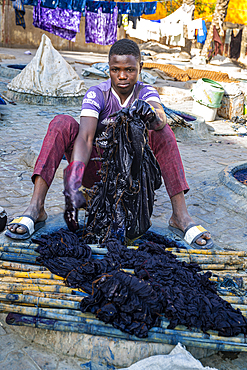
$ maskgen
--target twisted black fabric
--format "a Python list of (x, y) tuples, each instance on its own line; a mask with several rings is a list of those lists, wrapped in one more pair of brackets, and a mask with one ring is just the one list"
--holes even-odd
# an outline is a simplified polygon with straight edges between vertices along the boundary
[[(204, 332), (215, 329), (221, 336), (234, 336), (240, 333), (247, 334), (247, 321), (238, 308), (236, 311), (232, 306), (217, 295), (216, 285), (209, 280), (211, 272), (203, 274), (199, 266), (194, 263), (189, 264), (178, 261), (171, 252), (166, 251), (166, 247), (170, 247), (169, 242), (158, 244), (147, 241), (139, 245), (139, 249), (130, 249), (123, 245), (116, 239), (111, 239), (100, 246), (106, 247), (108, 251), (103, 259), (94, 259), (91, 255), (89, 246), (82, 242), (75, 234), (62, 230), (57, 233), (43, 236), (39, 239), (33, 240), (40, 245), (37, 250), (40, 254), (38, 261), (45, 265), (50, 271), (65, 278), (68, 286), (82, 289), (91, 295), (83, 298), (80, 305), (82, 312), (89, 311), (95, 313), (98, 318), (125, 332), (141, 337), (147, 337), (149, 328), (158, 325), (162, 314), (170, 320), (170, 324), (168, 328), (172, 329), (179, 325), (184, 325), (189, 328), (193, 327), (200, 328)], [(123, 269), (134, 269), (134, 275), (121, 270)]]
[(93, 189), (87, 192), (90, 199), (88, 209), (87, 231), (95, 235), (101, 235), (105, 241), (108, 236), (115, 237), (124, 243), (126, 238), (133, 239), (145, 233), (151, 225), (150, 219), (153, 211), (154, 197), (154, 191), (161, 186), (161, 173), (159, 165), (148, 143), (148, 133), (144, 121), (136, 115), (133, 119), (130, 115), (128, 107), (114, 114), (114, 119), (109, 118), (107, 128), (103, 135), (95, 141), (97, 146), (104, 149), (101, 160), (102, 164), (100, 172), (101, 181), (94, 186)]

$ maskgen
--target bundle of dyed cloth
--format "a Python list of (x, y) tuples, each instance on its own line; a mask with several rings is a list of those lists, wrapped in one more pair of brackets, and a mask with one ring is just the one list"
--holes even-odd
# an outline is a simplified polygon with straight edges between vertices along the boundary
[(101, 236), (105, 239), (110, 236), (116, 237), (124, 243), (126, 238), (133, 239), (145, 233), (151, 225), (150, 219), (152, 214), (154, 201), (154, 191), (161, 186), (161, 173), (159, 165), (148, 143), (148, 132), (144, 123), (139, 117), (131, 118), (129, 115), (129, 109), (125, 108), (115, 114), (114, 119), (109, 118), (107, 128), (103, 135), (96, 142), (96, 146), (104, 149), (101, 160), (102, 164), (100, 172), (101, 182), (96, 184), (93, 189), (87, 192), (90, 198), (88, 210), (87, 232)]
[[(91, 295), (82, 299), (80, 306), (82, 312), (89, 311), (96, 314), (99, 319), (125, 332), (141, 337), (147, 337), (149, 328), (158, 325), (162, 314), (170, 320), (169, 330), (179, 325), (184, 325), (189, 328), (193, 327), (202, 329), (205, 333), (209, 330), (216, 330), (221, 336), (235, 336), (240, 333), (247, 334), (247, 320), (242, 315), (239, 309), (235, 310), (232, 306), (217, 295), (215, 284), (209, 280), (211, 272), (203, 274), (199, 266), (194, 263), (189, 264), (178, 261), (172, 253), (164, 249), (170, 245), (164, 245), (148, 242), (141, 244), (137, 250), (128, 248), (115, 239), (108, 240), (102, 247), (106, 247), (108, 251), (103, 259), (92, 259), (89, 247), (73, 233), (62, 230), (58, 232), (33, 241), (39, 244), (37, 250), (40, 254), (38, 260), (52, 272), (65, 278), (68, 286), (82, 289)], [(134, 270), (134, 276), (120, 270), (128, 268)]]

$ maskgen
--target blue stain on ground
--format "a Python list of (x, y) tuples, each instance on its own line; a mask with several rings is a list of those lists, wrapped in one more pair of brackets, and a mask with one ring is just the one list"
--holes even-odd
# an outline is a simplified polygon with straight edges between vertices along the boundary
[(115, 367), (112, 365), (107, 364), (107, 365), (102, 364), (90, 361), (88, 362), (80, 365), (80, 367), (84, 370), (115, 370)]

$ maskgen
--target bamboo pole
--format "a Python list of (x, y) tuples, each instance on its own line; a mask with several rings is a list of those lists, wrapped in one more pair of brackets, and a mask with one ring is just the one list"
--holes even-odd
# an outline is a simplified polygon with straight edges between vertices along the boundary
[(229, 255), (243, 257), (247, 257), (247, 252), (245, 251), (234, 251), (216, 250), (198, 249), (184, 249), (170, 248), (166, 248), (166, 250), (179, 254), (180, 253), (190, 254), (209, 255), (216, 255), (214, 256), (221, 255)]
[(20, 293), (24, 291), (25, 290), (30, 290), (44, 292), (52, 292), (63, 293), (67, 293), (71, 294), (75, 289), (69, 288), (64, 286), (50, 285), (41, 285), (14, 283), (16, 284), (3, 283), (5, 284), (1, 284), (1, 290), (2, 292), (11, 293)]
[(53, 274), (48, 271), (41, 271), (27, 272), (15, 271), (4, 269), (0, 269), (0, 279), (6, 276), (20, 278), (36, 278), (60, 280), (64, 280), (65, 279), (57, 275)]
[[(231, 266), (224, 264), (200, 264), (201, 269), (204, 270), (236, 270), (236, 266)], [(238, 269), (242, 268), (243, 270), (243, 265), (238, 265), (237, 267)]]
[(36, 256), (29, 255), (23, 254), (24, 255), (20, 254), (12, 253), (0, 252), (0, 259), (3, 260), (17, 262), (28, 263), (35, 264), (36, 262)]
[(0, 283), (9, 283), (13, 284), (18, 283), (30, 284), (39, 285), (60, 285), (64, 286), (64, 281), (62, 280), (44, 279), (32, 279), (24, 278), (6, 277), (0, 277)]
[(184, 345), (198, 347), (220, 351), (232, 351), (247, 352), (247, 347), (244, 338), (238, 338), (242, 340), (238, 342), (228, 340), (225, 338), (210, 339), (210, 336), (206, 334), (202, 334), (198, 337), (197, 333), (186, 332), (182, 331), (171, 330), (160, 328), (154, 328), (150, 329), (148, 338), (139, 338), (133, 335), (130, 335), (112, 327), (106, 324), (81, 323), (65, 321), (53, 320), (37, 317), (24, 316), (22, 315), (14, 314), (6, 321), (11, 325), (22, 325), (45, 329), (59, 331), (75, 332), (79, 333), (95, 335), (113, 338), (119, 338), (127, 340), (146, 342), (166, 343), (175, 345), (179, 342)]
[[(29, 295), (33, 296), (46, 298), (59, 299), (71, 301), (75, 301), (80, 302), (82, 299), (82, 295), (78, 296), (79, 295), (74, 295), (63, 293), (52, 293), (33, 291), (26, 291), (24, 290), (22, 294), (25, 295)], [(85, 296), (87, 296), (90, 294), (79, 292)]]
[(25, 254), (30, 255), (39, 256), (39, 253), (30, 248), (30, 249), (23, 248), (19, 248), (10, 246), (0, 246), (0, 252), (6, 252), (20, 254)]
[(20, 294), (1, 294), (0, 292), (0, 302), (10, 302), (14, 304), (14, 305), (23, 303), (28, 304), (34, 305), (37, 307), (63, 308), (66, 308), (75, 310), (79, 310), (80, 308), (80, 302), (72, 301), (68, 300), (58, 299), (45, 298), (37, 296), (32, 296)]
[(18, 271), (23, 271), (21, 272), (27, 271), (25, 272), (32, 271), (49, 271), (46, 267), (37, 265), (29, 264), (23, 264), (15, 262), (5, 261), (0, 261), (0, 268), (5, 269), (13, 270)]

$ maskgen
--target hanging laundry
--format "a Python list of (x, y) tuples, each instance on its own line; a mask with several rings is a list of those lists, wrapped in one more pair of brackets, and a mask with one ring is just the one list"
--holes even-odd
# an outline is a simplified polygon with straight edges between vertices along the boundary
[(24, 17), (25, 13), (25, 9), (22, 0), (14, 0), (16, 1), (12, 1), (13, 8), (15, 9), (16, 25), (22, 26), (24, 29), (26, 28), (25, 23)]
[(39, 0), (38, 5), (34, 7), (33, 16), (33, 24), (34, 26), (71, 41), (75, 41), (76, 34), (81, 30), (79, 30), (81, 15), (81, 13), (76, 11), (71, 10), (59, 9), (61, 8), (52, 9), (44, 8), (40, 6), (41, 0)]
[(129, 25), (129, 23), (128, 14), (123, 14), (122, 17), (122, 23), (124, 30), (127, 30)]
[(189, 22), (187, 26), (188, 30), (188, 37), (186, 38), (193, 40), (197, 35), (197, 42), (204, 44), (206, 39), (207, 34), (207, 30), (205, 22), (203, 19), (199, 18), (200, 19), (193, 20), (190, 22)]
[(184, 25), (188, 26), (191, 22), (192, 18), (192, 14), (194, 10), (194, 5), (190, 5), (184, 4), (170, 15), (164, 19), (161, 20), (160, 28), (161, 32), (161, 36), (164, 37), (170, 38), (170, 44), (174, 46), (180, 46), (185, 47), (184, 29)]
[(38, 0), (22, 0), (23, 5), (27, 5), (36, 6), (38, 5)]
[(160, 24), (155, 22), (154, 22), (141, 18), (137, 25), (135, 30), (133, 22), (131, 26), (131, 21), (126, 33), (131, 37), (136, 38), (146, 42), (146, 41), (150, 40), (154, 40), (159, 42), (160, 38)]
[(240, 55), (241, 46), (242, 36), (243, 29), (241, 29), (237, 34), (235, 37), (233, 30), (232, 32), (230, 46), (230, 58), (238, 59)]
[(59, 1), (60, 0), (41, 0), (41, 7), (49, 8), (54, 9), (58, 7)]
[(214, 49), (214, 54), (212, 55), (217, 55), (219, 53), (223, 54), (223, 44), (219, 35), (217, 31), (216, 26), (214, 26), (213, 33)]
[[(128, 18), (128, 22), (132, 22), (133, 23), (132, 28), (132, 29), (136, 29), (137, 27), (137, 21), (140, 20), (140, 17), (136, 17), (129, 15)], [(127, 27), (126, 31), (128, 29)]]
[(206, 24), (204, 20), (202, 20), (202, 28), (199, 28), (199, 31), (197, 37), (197, 42), (202, 43), (200, 44), (204, 44), (206, 40), (207, 36), (207, 29)]
[(160, 20), (166, 17), (167, 15), (167, 11), (165, 7), (162, 2), (157, 2), (156, 12), (154, 14), (150, 14), (146, 13), (142, 15), (142, 18), (150, 20)]
[(90, 43), (90, 42), (102, 45), (111, 45), (117, 41), (117, 26), (118, 8), (115, 6), (113, 14), (107, 13), (103, 13), (101, 8), (99, 8), (97, 13), (95, 13), (88, 11), (86, 6), (85, 15), (85, 39), (86, 43)]

